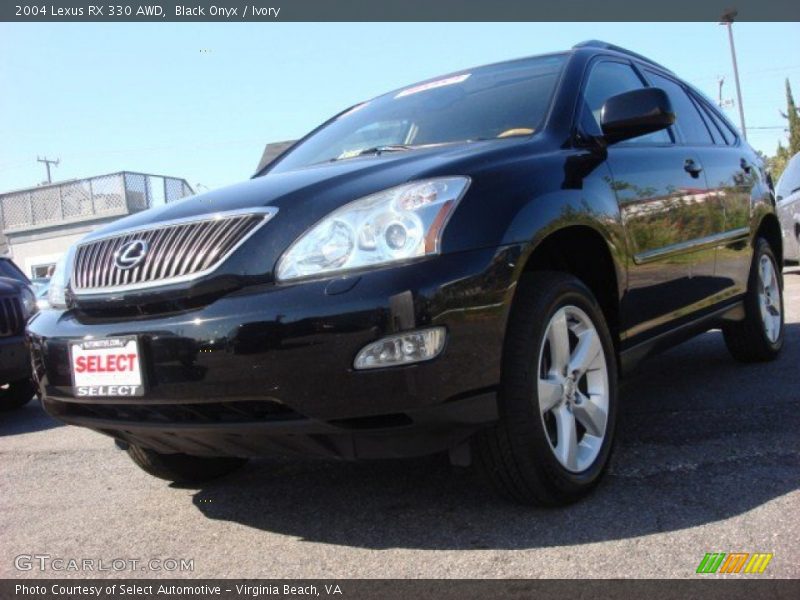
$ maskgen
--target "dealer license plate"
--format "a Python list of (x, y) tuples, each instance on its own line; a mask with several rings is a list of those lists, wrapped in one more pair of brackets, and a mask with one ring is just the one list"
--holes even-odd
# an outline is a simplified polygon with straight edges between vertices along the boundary
[(135, 337), (121, 337), (104, 339), (75, 341), (70, 344), (71, 366), (74, 392), (77, 397), (117, 397), (142, 396), (144, 392), (139, 346)]

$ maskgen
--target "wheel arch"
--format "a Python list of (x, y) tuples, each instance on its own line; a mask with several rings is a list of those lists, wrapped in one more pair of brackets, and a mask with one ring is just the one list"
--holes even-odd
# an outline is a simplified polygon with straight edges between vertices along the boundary
[(761, 219), (751, 242), (751, 246), (755, 246), (756, 240), (763, 237), (767, 241), (774, 252), (780, 268), (784, 266), (784, 258), (782, 232), (778, 217), (773, 213), (767, 213)]
[(600, 228), (584, 222), (565, 226), (548, 232), (533, 243), (524, 257), (520, 274), (538, 271), (553, 270), (568, 273), (578, 278), (591, 290), (598, 302), (605, 317), (615, 345), (618, 351), (620, 327), (620, 302), (626, 281), (625, 263), (619, 248), (614, 244), (610, 236), (604, 233)]

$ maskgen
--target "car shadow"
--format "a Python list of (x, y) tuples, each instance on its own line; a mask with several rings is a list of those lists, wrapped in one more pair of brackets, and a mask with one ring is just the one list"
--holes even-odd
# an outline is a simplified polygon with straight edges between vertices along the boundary
[(719, 332), (709, 332), (644, 364), (636, 374), (622, 382), (617, 447), (608, 475), (593, 494), (575, 505), (560, 509), (537, 509), (511, 504), (496, 497), (474, 470), (450, 467), (444, 455), (421, 459), (349, 463), (296, 460), (255, 460), (237, 474), (204, 486), (194, 494), (193, 503), (205, 516), (316, 542), (364, 548), (463, 549), (501, 548), (510, 549), (584, 544), (683, 529), (731, 518), (797, 489), (800, 478), (800, 436), (800, 405), (796, 392), (800, 385), (799, 324), (789, 324), (786, 329), (787, 345), (779, 360), (768, 364), (742, 365), (730, 358)]
[(30, 402), (20, 408), (5, 412), (0, 412), (0, 437), (16, 435), (46, 430), (62, 426), (63, 423), (52, 418), (44, 412), (38, 399), (34, 397)]

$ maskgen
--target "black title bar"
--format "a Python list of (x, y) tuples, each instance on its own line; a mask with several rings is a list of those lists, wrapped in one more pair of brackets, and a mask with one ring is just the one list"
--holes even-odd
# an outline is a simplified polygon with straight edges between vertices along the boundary
[(41, 0), (4, 0), (0, 5), (0, 21), (17, 22), (261, 22), (285, 21), (289, 22), (442, 21), (550, 21), (658, 21), (713, 22), (732, 17), (738, 21), (800, 21), (800, 2), (796, 0), (674, 0), (664, 1), (642, 0), (336, 0), (166, 0), (151, 2), (132, 2), (124, 0)]
[(611, 600), (627, 600), (637, 598), (652, 600), (793, 600), (800, 595), (800, 582), (796, 580), (778, 580), (743, 578), (717, 580), (713, 576), (705, 579), (679, 580), (398, 580), (385, 579), (339, 580), (200, 580), (184, 579), (158, 580), (136, 579), (48, 579), (0, 580), (0, 597), (4, 600), (131, 600), (205, 600), (218, 598), (222, 600), (286, 600), (313, 597), (334, 600), (358, 600), (362, 599), (403, 600), (410, 598), (436, 598), (440, 600), (486, 600), (491, 598), (557, 600), (568, 598), (601, 598)]

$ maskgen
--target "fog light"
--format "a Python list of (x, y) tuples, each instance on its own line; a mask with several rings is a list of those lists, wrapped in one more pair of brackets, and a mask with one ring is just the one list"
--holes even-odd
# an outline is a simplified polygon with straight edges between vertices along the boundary
[(364, 347), (358, 354), (354, 362), (354, 367), (358, 370), (387, 367), (414, 363), (429, 360), (436, 357), (443, 350), (446, 334), (445, 327), (435, 327), (433, 328), (403, 333), (383, 338)]

